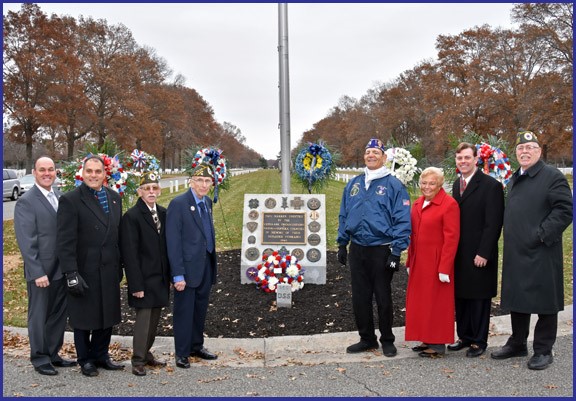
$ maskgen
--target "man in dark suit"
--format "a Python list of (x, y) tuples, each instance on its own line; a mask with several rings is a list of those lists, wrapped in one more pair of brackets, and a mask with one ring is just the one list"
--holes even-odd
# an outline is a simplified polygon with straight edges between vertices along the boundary
[(466, 357), (477, 357), (483, 354), (487, 347), (491, 306), (491, 299), (497, 295), (498, 253), (498, 241), (501, 233), (504, 209), (503, 185), (495, 179), (480, 171), (476, 166), (478, 159), (476, 146), (468, 143), (460, 143), (456, 149), (455, 161), (461, 177), (454, 182), (452, 193), (460, 208), (460, 236), (457, 254), (455, 260), (455, 304), (458, 341), (448, 346), (449, 350), (455, 351), (468, 347)]
[(76, 366), (76, 362), (63, 359), (58, 354), (63, 344), (66, 321), (66, 293), (63, 275), (56, 254), (56, 240), (58, 199), (61, 195), (60, 191), (51, 189), (57, 175), (53, 160), (47, 157), (40, 157), (35, 163), (32, 172), (35, 179), (35, 185), (19, 199), (15, 206), (14, 223), (16, 237), (24, 262), (24, 273), (27, 284), (28, 302), (28, 331), (30, 346), (30, 359), (36, 371), (44, 375), (55, 375), (59, 372), (53, 366), (62, 367)]
[(203, 346), (203, 334), (211, 286), (216, 283), (217, 267), (214, 230), (212, 216), (212, 201), (207, 195), (214, 181), (212, 167), (201, 163), (194, 171), (190, 180), (190, 190), (172, 200), (167, 209), (167, 229), (166, 234), (169, 260), (175, 288), (173, 318), (176, 364), (179, 368), (190, 368), (188, 356), (195, 356), (210, 360), (217, 359), (217, 355), (210, 352)]
[(82, 170), (83, 183), (71, 192), (66, 193), (61, 197), (57, 217), (57, 253), (63, 272), (66, 276), (68, 293), (68, 308), (70, 325), (74, 330), (74, 340), (77, 354), (82, 373), (87, 376), (98, 376), (98, 366), (108, 370), (124, 369), (124, 365), (113, 363), (108, 353), (112, 332), (112, 327), (121, 321), (120, 298), (120, 282), (122, 277), (119, 246), (119, 229), (122, 212), (122, 202), (119, 194), (103, 185), (106, 175), (104, 163), (98, 156), (90, 156), (84, 161)]
[(128, 285), (128, 304), (136, 309), (136, 316), (133, 339), (132, 373), (138, 376), (146, 375), (145, 365), (164, 367), (166, 363), (155, 359), (150, 350), (154, 342), (162, 308), (169, 306), (170, 274), (166, 248), (165, 228), (166, 224), (166, 209), (155, 202), (161, 193), (158, 174), (154, 172), (145, 172), (140, 179), (140, 185), (137, 191), (139, 197), (135, 205), (126, 212), (122, 219), (121, 226), (121, 252)]

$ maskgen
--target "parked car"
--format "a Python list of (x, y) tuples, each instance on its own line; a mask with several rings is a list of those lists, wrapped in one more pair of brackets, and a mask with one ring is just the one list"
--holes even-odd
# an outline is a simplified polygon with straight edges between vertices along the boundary
[(19, 179), (17, 177), (15, 170), (7, 169), (3, 169), (3, 198), (10, 198), (13, 200), (17, 200), (21, 192)]
[(21, 193), (19, 194), (23, 194), (32, 188), (35, 182), (35, 178), (32, 174), (28, 174), (19, 179), (20, 183)]

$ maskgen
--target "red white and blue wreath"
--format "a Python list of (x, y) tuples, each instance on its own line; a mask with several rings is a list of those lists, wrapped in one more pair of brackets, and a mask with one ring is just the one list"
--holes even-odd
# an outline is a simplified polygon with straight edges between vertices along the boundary
[(194, 157), (191, 166), (193, 169), (202, 163), (211, 164), (214, 176), (213, 178), (214, 188), (214, 203), (217, 203), (218, 197), (219, 187), (223, 187), (226, 183), (228, 177), (227, 174), (226, 160), (222, 155), (223, 151), (220, 149), (209, 147), (207, 148), (203, 148), (197, 151)]
[(335, 170), (332, 156), (329, 150), (323, 142), (319, 140), (319, 143), (310, 143), (300, 151), (295, 160), (295, 170), (299, 179), (303, 186), (307, 188), (309, 193), (322, 187), (328, 179), (335, 177)]
[(271, 255), (263, 254), (262, 261), (257, 267), (250, 267), (246, 273), (249, 278), (255, 282), (258, 289), (268, 293), (275, 293), (278, 285), (282, 283), (290, 284), (292, 292), (302, 289), (304, 285), (304, 270), (295, 256), (274, 251)]
[(487, 143), (483, 142), (475, 145), (478, 153), (478, 167), (486, 174), (491, 176), (500, 182), (505, 187), (509, 181), (512, 174), (510, 162), (506, 154), (502, 150)]

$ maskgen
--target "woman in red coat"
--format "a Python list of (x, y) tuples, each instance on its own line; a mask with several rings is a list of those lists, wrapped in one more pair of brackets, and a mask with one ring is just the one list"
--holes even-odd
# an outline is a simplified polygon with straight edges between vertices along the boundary
[(406, 304), (405, 341), (421, 341), (421, 344), (413, 348), (421, 357), (439, 357), (445, 354), (445, 345), (454, 342), (455, 319), (454, 282), (453, 277), (454, 261), (459, 241), (460, 225), (460, 214), (457, 202), (443, 190), (444, 175), (441, 169), (430, 166), (421, 173), (420, 181), (421, 197), (414, 202), (411, 212), (412, 230), (408, 252), (407, 268), (409, 275)]

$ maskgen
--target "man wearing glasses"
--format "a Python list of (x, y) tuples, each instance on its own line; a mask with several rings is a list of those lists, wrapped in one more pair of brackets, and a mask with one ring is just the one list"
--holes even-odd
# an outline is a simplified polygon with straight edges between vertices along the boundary
[(501, 308), (511, 311), (512, 334), (504, 346), (490, 355), (494, 359), (528, 356), (527, 342), (531, 314), (538, 314), (538, 320), (535, 326), (533, 348), (534, 354), (527, 363), (528, 368), (534, 370), (546, 369), (553, 361), (552, 349), (557, 336), (557, 313), (564, 309), (562, 234), (572, 221), (572, 197), (571, 190), (565, 177), (558, 169), (545, 164), (540, 158), (542, 152), (536, 135), (528, 130), (518, 133), (516, 145), (516, 154), (520, 167), (513, 175), (508, 185), (508, 194), (504, 217), (504, 241)]
[(161, 191), (159, 180), (159, 175), (155, 172), (144, 172), (141, 177), (139, 189), (137, 189), (138, 199), (135, 205), (126, 212), (121, 221), (121, 227), (120, 244), (124, 269), (126, 273), (128, 289), (128, 304), (136, 309), (133, 340), (132, 373), (138, 376), (146, 375), (145, 365), (153, 367), (163, 367), (167, 363), (155, 359), (150, 350), (155, 340), (158, 325), (161, 315), (162, 308), (169, 306), (169, 294), (171, 281), (166, 248), (165, 230), (166, 222), (166, 209), (156, 203)]
[(189, 355), (208, 360), (217, 359), (217, 355), (210, 352), (203, 346), (203, 334), (211, 286), (216, 283), (217, 268), (214, 227), (212, 217), (212, 201), (207, 195), (213, 185), (214, 173), (208, 164), (201, 164), (194, 169), (190, 181), (190, 190), (172, 200), (167, 209), (166, 235), (168, 254), (175, 291), (174, 298), (173, 319), (176, 366), (182, 368), (190, 368)]

